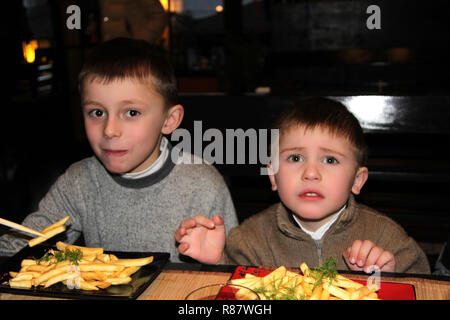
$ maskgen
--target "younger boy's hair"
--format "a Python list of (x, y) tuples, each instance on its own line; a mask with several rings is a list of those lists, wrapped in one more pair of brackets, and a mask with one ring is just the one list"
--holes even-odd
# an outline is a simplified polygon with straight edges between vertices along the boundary
[(116, 38), (98, 45), (87, 57), (79, 74), (79, 90), (82, 95), (84, 83), (90, 77), (90, 81), (97, 80), (101, 80), (106, 84), (116, 80), (133, 79), (144, 82), (150, 82), (154, 88), (164, 99), (167, 108), (177, 104), (178, 98), (174, 71), (167, 54), (165, 50), (157, 45), (151, 44), (143, 40), (138, 40), (127, 38)]
[(294, 103), (282, 111), (275, 121), (272, 127), (279, 129), (280, 138), (289, 130), (295, 127), (303, 126), (306, 130), (320, 128), (328, 130), (333, 135), (338, 135), (344, 137), (354, 146), (357, 162), (359, 166), (364, 166), (367, 160), (367, 148), (364, 137), (363, 131), (357, 118), (341, 103), (330, 99), (317, 97), (319, 98), (311, 98)]

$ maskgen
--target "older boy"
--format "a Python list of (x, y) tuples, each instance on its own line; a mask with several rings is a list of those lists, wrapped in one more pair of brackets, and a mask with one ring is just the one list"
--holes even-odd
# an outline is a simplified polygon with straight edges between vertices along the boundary
[(321, 265), (327, 257), (333, 256), (338, 258), (337, 268), (370, 271), (375, 264), (381, 271), (419, 273), (429, 273), (429, 266), (425, 255), (413, 239), (409, 237), (399, 225), (387, 217), (363, 205), (356, 203), (352, 194), (358, 194), (368, 178), (368, 171), (364, 164), (366, 154), (363, 133), (358, 121), (342, 104), (326, 99), (310, 99), (294, 105), (282, 113), (274, 127), (280, 129), (278, 171), (269, 177), (274, 191), (278, 191), (281, 202), (248, 219), (231, 231), (225, 243), (225, 227), (220, 217), (207, 218), (199, 215), (194, 218), (183, 221), (174, 237), (180, 242), (179, 251), (205, 263), (225, 263), (249, 265), (283, 265), (295, 267), (302, 262), (314, 267)]
[[(82, 109), (87, 137), (95, 155), (74, 164), (60, 177), (40, 203), (38, 211), (31, 214), (24, 220), (23, 225), (39, 230), (70, 214), (66, 242), (74, 242), (82, 234), (87, 246), (103, 248), (118, 251), (157, 251), (170, 252), (172, 261), (180, 261), (173, 235), (180, 221), (199, 213), (211, 216), (220, 212), (228, 228), (238, 225), (231, 197), (222, 177), (212, 166), (204, 164), (195, 165), (172, 161), (172, 155), (178, 155), (165, 137), (178, 127), (183, 117), (183, 107), (177, 103), (176, 83), (170, 63), (162, 50), (141, 40), (115, 39), (101, 45), (90, 55), (79, 75)], [(0, 238), (0, 255), (11, 255), (26, 244), (25, 240), (10, 234)]]

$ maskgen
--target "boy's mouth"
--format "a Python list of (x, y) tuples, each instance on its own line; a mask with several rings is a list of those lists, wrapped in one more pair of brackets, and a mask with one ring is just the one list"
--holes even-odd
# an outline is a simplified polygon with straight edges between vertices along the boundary
[(107, 149), (103, 149), (103, 151), (106, 155), (111, 156), (121, 156), (127, 153), (127, 150), (117, 150)]
[(301, 192), (299, 195), (299, 196), (302, 200), (315, 201), (323, 199), (324, 197), (322, 194), (316, 191), (306, 190), (308, 191)]

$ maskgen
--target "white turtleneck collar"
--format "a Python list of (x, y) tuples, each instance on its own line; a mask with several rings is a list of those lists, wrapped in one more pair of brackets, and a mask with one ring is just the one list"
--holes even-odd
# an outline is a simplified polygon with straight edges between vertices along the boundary
[(306, 233), (310, 235), (314, 240), (320, 240), (328, 229), (329, 229), (338, 218), (342, 212), (346, 209), (347, 205), (346, 203), (342, 208), (335, 213), (332, 219), (331, 219), (326, 223), (320, 227), (315, 231), (310, 231), (306, 229), (301, 225), (300, 221), (296, 215), (292, 214), (294, 219), (302, 230)]

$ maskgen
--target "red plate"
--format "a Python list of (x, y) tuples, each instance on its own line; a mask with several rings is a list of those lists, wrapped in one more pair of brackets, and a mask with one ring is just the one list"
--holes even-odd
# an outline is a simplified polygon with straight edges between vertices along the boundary
[[(415, 290), (413, 285), (409, 284), (398, 283), (388, 282), (380, 282), (380, 289), (377, 293), (379, 298), (383, 300), (415, 300)], [(272, 271), (265, 269), (252, 267), (238, 266), (235, 270), (231, 278), (232, 279), (237, 279), (245, 277), (245, 275), (249, 273), (259, 277), (262, 277), (270, 273)], [(230, 300), (235, 298), (234, 293), (238, 290), (228, 287), (224, 287), (219, 294), (217, 298), (219, 300)], [(362, 280), (353, 280), (362, 284), (366, 284), (366, 282)]]

